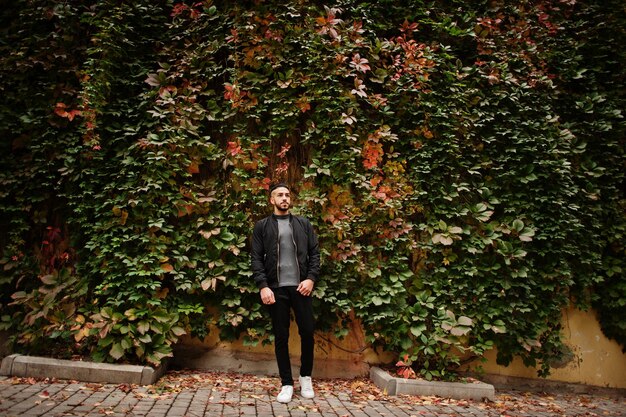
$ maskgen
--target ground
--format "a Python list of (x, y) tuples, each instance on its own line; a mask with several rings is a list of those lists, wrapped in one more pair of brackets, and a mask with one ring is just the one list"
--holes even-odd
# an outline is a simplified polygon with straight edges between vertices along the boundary
[(154, 385), (145, 386), (86, 383), (46, 379), (0, 377), (0, 416), (118, 416), (181, 417), (218, 416), (303, 417), (307, 416), (360, 417), (376, 417), (461, 416), (467, 417), (578, 416), (626, 416), (626, 398), (615, 396), (545, 393), (531, 393), (511, 390), (497, 392), (495, 402), (454, 400), (436, 397), (400, 396), (387, 396), (367, 378), (315, 380), (316, 398), (312, 400), (301, 399), (297, 394), (289, 405), (276, 403), (275, 398), (279, 389), (278, 378), (232, 373), (195, 371), (169, 372)]

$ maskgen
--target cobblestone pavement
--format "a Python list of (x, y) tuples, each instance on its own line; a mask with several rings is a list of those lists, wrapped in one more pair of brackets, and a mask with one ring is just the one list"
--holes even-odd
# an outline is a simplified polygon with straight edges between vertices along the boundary
[(154, 385), (142, 386), (84, 383), (71, 381), (0, 377), (0, 416), (78, 416), (101, 417), (106, 416), (189, 417), (210, 416), (307, 417), (311, 416), (336, 417), (383, 417), (459, 416), (463, 417), (580, 416), (626, 416), (626, 398), (594, 395), (573, 395), (541, 394), (510, 391), (498, 392), (494, 402), (485, 402), (454, 400), (435, 397), (401, 396), (387, 396), (365, 378), (348, 380), (338, 379), (315, 381), (316, 396), (313, 400), (301, 399), (298, 395), (287, 405), (276, 402), (278, 379), (240, 374), (189, 371), (168, 373)]

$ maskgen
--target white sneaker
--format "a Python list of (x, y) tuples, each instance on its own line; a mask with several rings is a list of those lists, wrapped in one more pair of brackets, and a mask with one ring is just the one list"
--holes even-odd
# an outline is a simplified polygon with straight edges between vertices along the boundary
[(288, 403), (291, 401), (293, 394), (293, 386), (289, 385), (284, 385), (281, 390), (277, 397), (277, 401), (281, 403)]
[(300, 375), (299, 380), (301, 388), (301, 395), (303, 398), (307, 398), (309, 399), (314, 398), (315, 394), (312, 385), (312, 380), (310, 376), (303, 377), (301, 376)]

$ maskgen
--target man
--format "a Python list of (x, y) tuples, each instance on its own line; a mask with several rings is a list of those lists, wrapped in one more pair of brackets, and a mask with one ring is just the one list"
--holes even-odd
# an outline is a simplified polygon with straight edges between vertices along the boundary
[(314, 321), (311, 295), (319, 273), (320, 255), (317, 237), (308, 219), (290, 214), (291, 202), (290, 188), (284, 183), (277, 183), (270, 188), (270, 202), (273, 207), (273, 214), (257, 222), (253, 230), (251, 256), (253, 276), (256, 284), (259, 289), (262, 302), (269, 307), (275, 341), (275, 351), (282, 387), (277, 399), (280, 403), (287, 403), (292, 399), (294, 382), (292, 376), (288, 345), (290, 322), (290, 311), (293, 309), (301, 340), (301, 364), (299, 380), (302, 398), (314, 398), (314, 392), (311, 379), (313, 363), (314, 337)]

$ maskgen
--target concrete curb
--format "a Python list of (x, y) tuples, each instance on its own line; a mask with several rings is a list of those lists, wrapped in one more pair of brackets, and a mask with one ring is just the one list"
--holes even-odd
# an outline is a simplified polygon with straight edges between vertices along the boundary
[(493, 385), (482, 383), (469, 383), (451, 382), (431, 381), (397, 378), (392, 376), (387, 372), (377, 367), (370, 368), (370, 377), (374, 384), (385, 391), (389, 395), (398, 395), (402, 394), (426, 396), (439, 396), (444, 398), (481, 400), (485, 399), (494, 400), (495, 396), (495, 389)]
[(164, 373), (166, 367), (162, 366), (156, 369), (147, 366), (111, 364), (55, 359), (43, 357), (27, 356), (12, 354), (3, 359), (0, 368), (0, 375), (9, 376), (42, 378), (51, 377), (60, 379), (75, 380), (86, 382), (105, 383), (124, 383), (142, 385), (150, 385), (157, 381)]

